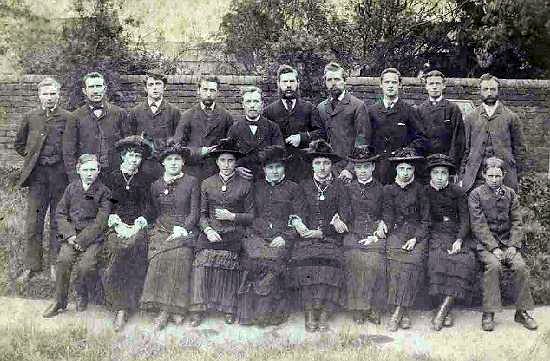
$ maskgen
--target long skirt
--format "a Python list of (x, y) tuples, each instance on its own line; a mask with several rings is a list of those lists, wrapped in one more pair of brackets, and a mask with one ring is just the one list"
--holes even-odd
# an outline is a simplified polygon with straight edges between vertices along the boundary
[(461, 252), (451, 255), (446, 251), (451, 248), (455, 239), (445, 234), (438, 233), (434, 233), (432, 238), (437, 237), (437, 241), (431, 240), (428, 261), (429, 289), (430, 296), (450, 296), (468, 302), (471, 298), (472, 289), (473, 285), (476, 267), (476, 263), (475, 254), (467, 247), (463, 245)]
[(105, 299), (107, 308), (113, 311), (124, 310), (135, 310), (138, 306), (147, 270), (147, 234), (145, 230), (141, 230), (135, 235), (127, 239), (120, 238), (112, 229), (107, 233), (103, 251), (104, 274), (103, 277), (103, 285), (105, 293)]
[(144, 285), (140, 304), (142, 309), (159, 311), (160, 310), (183, 315), (187, 313), (190, 301), (191, 283), (191, 276), (193, 260), (193, 252), (192, 248), (186, 246), (182, 246), (182, 241), (177, 239), (167, 241), (168, 233), (155, 228), (150, 237), (150, 242), (148, 254), (149, 265)]
[(386, 272), (386, 255), (380, 252), (353, 249), (345, 251), (346, 291), (347, 295), (346, 306), (349, 311), (366, 311), (373, 308), (377, 310), (383, 310), (386, 305), (387, 295)]
[(258, 324), (262, 325), (275, 324), (280, 324), (284, 322), (288, 319), (289, 307), (285, 287), (284, 263), (281, 261), (258, 259), (243, 259), (243, 272), (240, 286), (238, 292), (238, 307), (237, 316), (240, 324)]
[(291, 273), (292, 287), (296, 289), (299, 302), (304, 310), (322, 309), (330, 312), (334, 312), (343, 306), (344, 300), (344, 296), (343, 292), (344, 284), (343, 270), (341, 266), (331, 265), (293, 265)]
[(235, 314), (237, 303), (237, 291), (239, 287), (240, 277), (240, 269), (239, 258), (237, 253), (225, 250), (219, 250), (203, 249), (197, 253), (193, 264), (192, 277), (193, 290), (192, 293), (192, 305), (189, 311), (196, 312), (202, 312), (210, 310), (225, 313)]

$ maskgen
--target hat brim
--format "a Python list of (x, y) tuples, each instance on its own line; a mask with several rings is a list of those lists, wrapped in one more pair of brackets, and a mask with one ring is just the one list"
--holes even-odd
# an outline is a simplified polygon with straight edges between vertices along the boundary
[(451, 173), (457, 172), (456, 171), (456, 167), (453, 163), (446, 161), (439, 161), (437, 162), (432, 162), (427, 164), (426, 167), (427, 170), (430, 170), (436, 167), (443, 167), (448, 168)]
[(260, 164), (264, 165), (272, 163), (286, 163), (292, 159), (293, 157), (294, 156), (290, 155), (286, 157), (269, 158), (271, 159), (262, 160)]
[(189, 149), (185, 148), (184, 150), (173, 151), (169, 151), (160, 153), (158, 157), (160, 163), (161, 162), (162, 163), (166, 157), (173, 154), (177, 154), (181, 156), (186, 161), (190, 158), (191, 152)]
[(421, 156), (415, 156), (413, 157), (390, 157), (387, 159), (391, 162), (413, 162), (417, 163), (423, 161), (425, 158)]
[(231, 154), (235, 156), (237, 159), (245, 155), (241, 152), (237, 150), (219, 149), (215, 149), (215, 150), (209, 153), (208, 156), (211, 157), (217, 157), (222, 154)]
[(133, 143), (125, 143), (115, 146), (115, 150), (119, 153), (121, 153), (129, 149), (133, 149), (141, 154), (143, 158), (147, 158), (150, 157), (151, 153), (151, 149), (146, 145), (142, 145)]
[(380, 155), (376, 155), (365, 159), (355, 159), (350, 157), (346, 157), (347, 160), (353, 163), (361, 163), (374, 162), (380, 158)]

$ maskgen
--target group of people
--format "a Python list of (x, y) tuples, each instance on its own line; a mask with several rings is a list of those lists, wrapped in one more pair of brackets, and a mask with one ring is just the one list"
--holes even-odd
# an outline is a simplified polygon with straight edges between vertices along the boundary
[(146, 100), (126, 112), (105, 99), (106, 83), (101, 73), (88, 73), (82, 80), (87, 103), (71, 113), (58, 107), (60, 83), (49, 77), (37, 85), (41, 106), (25, 115), (15, 138), (15, 150), (25, 158), (19, 184), (29, 188), (25, 234), (26, 268), (19, 281), (26, 282), (43, 270), (42, 239), (46, 210), (50, 209), (50, 273), (55, 282), (55, 300), (42, 316), (52, 318), (67, 308), (69, 285), (73, 268), (77, 311), (85, 311), (98, 273), (104, 286), (106, 306), (115, 313), (115, 329), (122, 329), (130, 314), (138, 309), (154, 312), (154, 327), (162, 330), (171, 320), (180, 325), (187, 318), (198, 327), (208, 312), (221, 312), (226, 323), (265, 326), (283, 323), (294, 310), (304, 310), (306, 331), (328, 331), (330, 315), (339, 310), (350, 310), (354, 322), (380, 324), (383, 312), (389, 311), (388, 328), (393, 331), (412, 327), (409, 311), (424, 283), (437, 305), (432, 321), (434, 331), (453, 325), (452, 304), (469, 300), (480, 260), (483, 267), (483, 330), (490, 331), (495, 328), (494, 313), (501, 310), (499, 275), (504, 268), (512, 269), (517, 311), (514, 319), (532, 331), (538, 326), (528, 311), (534, 307), (528, 283), (529, 272), (521, 255), (522, 229), (517, 192), (518, 176), (524, 151), (518, 117), (498, 100), (498, 79), (487, 74), (480, 78), (481, 105), (464, 120), (458, 106), (443, 98), (445, 79), (440, 71), (430, 71), (425, 77), (428, 99), (416, 108), (400, 99), (401, 75), (397, 69), (388, 68), (380, 75), (381, 101), (368, 106), (346, 89), (346, 71), (335, 62), (325, 66), (324, 80), (329, 97), (316, 106), (299, 96), (299, 72), (283, 64), (276, 75), (280, 98), (264, 108), (261, 89), (252, 86), (242, 89), (243, 117), (237, 120), (217, 102), (221, 82), (212, 75), (198, 80), (198, 104), (182, 113), (162, 96), (168, 80), (159, 70), (145, 75)]

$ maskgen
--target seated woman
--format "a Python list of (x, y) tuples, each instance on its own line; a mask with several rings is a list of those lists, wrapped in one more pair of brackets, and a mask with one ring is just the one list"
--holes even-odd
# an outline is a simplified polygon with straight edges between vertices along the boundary
[(193, 286), (192, 313), (192, 326), (199, 326), (202, 320), (204, 312), (210, 310), (225, 313), (225, 323), (230, 324), (234, 323), (237, 303), (237, 292), (240, 280), (240, 266), (239, 255), (246, 228), (252, 222), (253, 214), (253, 197), (252, 184), (240, 176), (235, 171), (237, 158), (242, 154), (231, 139), (222, 139), (210, 154), (215, 157), (219, 173), (212, 176), (203, 181), (201, 185), (200, 225), (201, 231), (197, 242), (192, 279)]
[(119, 331), (127, 321), (128, 312), (137, 309), (147, 268), (147, 258), (146, 247), (147, 235), (146, 228), (150, 218), (147, 214), (150, 190), (152, 179), (145, 176), (140, 172), (142, 160), (150, 155), (151, 149), (141, 136), (133, 135), (120, 140), (115, 145), (116, 150), (121, 154), (121, 164), (119, 168), (104, 175), (103, 180), (105, 184), (112, 192), (112, 207), (108, 222), (109, 228), (106, 233), (106, 238), (104, 248), (105, 268), (103, 283), (107, 308), (116, 313), (114, 330)]
[(285, 321), (288, 317), (289, 308), (285, 285), (286, 267), (289, 252), (296, 237), (296, 232), (288, 226), (289, 216), (297, 213), (301, 203), (301, 194), (299, 186), (285, 177), (286, 163), (289, 159), (283, 146), (271, 146), (264, 149), (259, 155), (266, 179), (257, 181), (254, 185), (255, 218), (243, 243), (243, 253), (241, 261), (243, 272), (241, 284), (239, 291), (238, 319), (240, 324), (255, 324), (261, 326), (279, 324)]
[(310, 332), (321, 331), (327, 331), (329, 327), (328, 322), (329, 314), (342, 306), (344, 301), (343, 238), (342, 234), (348, 231), (345, 221), (349, 219), (350, 215), (349, 199), (343, 183), (334, 177), (331, 172), (332, 164), (340, 159), (332, 150), (331, 146), (322, 139), (311, 143), (306, 155), (313, 167), (313, 177), (301, 182), (303, 205), (296, 216), (291, 218), (291, 222), (301, 237), (296, 241), (291, 258), (290, 267), (292, 286), (297, 289), (299, 297), (305, 311), (305, 329)]
[(172, 314), (177, 324), (182, 322), (189, 308), (191, 287), (190, 283), (193, 258), (193, 248), (198, 230), (200, 195), (198, 179), (184, 173), (183, 167), (190, 154), (189, 149), (178, 145), (173, 145), (160, 152), (159, 158), (164, 168), (164, 175), (152, 184), (151, 191), (152, 209), (156, 217), (153, 229), (149, 233), (148, 257), (149, 263), (140, 304), (142, 308), (148, 310), (160, 311), (154, 322), (155, 329), (159, 330), (165, 328)]
[(387, 299), (386, 280), (386, 264), (384, 224), (382, 220), (383, 185), (373, 177), (375, 162), (379, 157), (373, 154), (369, 146), (357, 146), (352, 152), (348, 159), (353, 164), (356, 178), (346, 186), (351, 202), (351, 224), (350, 231), (344, 238), (344, 250), (346, 277), (347, 303), (347, 309), (352, 312), (352, 317), (356, 323), (361, 324), (367, 319), (376, 324), (380, 323), (380, 311), (385, 308)]
[(408, 308), (413, 305), (416, 295), (424, 276), (424, 266), (429, 223), (429, 205), (425, 192), (425, 187), (415, 180), (415, 166), (423, 159), (413, 148), (404, 148), (397, 151), (389, 159), (395, 166), (397, 175), (393, 184), (386, 185), (384, 189), (383, 216), (389, 235), (387, 241), (388, 277), (388, 304), (394, 308), (389, 324), (390, 331), (395, 332), (399, 327), (406, 329), (411, 328), (411, 322), (408, 312)]
[(476, 264), (471, 242), (468, 242), (469, 224), (469, 217), (467, 199), (465, 194), (459, 186), (449, 183), (449, 176), (455, 170), (454, 161), (451, 157), (441, 154), (435, 154), (427, 157), (427, 168), (431, 179), (426, 192), (430, 205), (430, 213), (431, 219), (429, 243), (428, 273), (429, 277), (429, 294), (436, 299), (440, 306), (432, 321), (433, 329), (439, 331), (444, 326), (450, 327), (454, 323), (450, 312), (453, 302), (457, 299), (463, 300), (470, 296)]

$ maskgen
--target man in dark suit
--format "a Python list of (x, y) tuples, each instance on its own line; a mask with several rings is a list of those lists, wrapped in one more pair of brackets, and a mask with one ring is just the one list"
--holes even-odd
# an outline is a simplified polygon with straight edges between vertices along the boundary
[(22, 187), (29, 187), (27, 202), (26, 220), (24, 236), (26, 241), (25, 270), (21, 276), (20, 281), (25, 282), (42, 270), (42, 260), (43, 256), (42, 241), (45, 213), (50, 207), (50, 254), (51, 276), (55, 278), (54, 264), (60, 246), (56, 240), (57, 226), (55, 219), (56, 207), (67, 184), (67, 180), (63, 160), (62, 136), (67, 122), (73, 119), (71, 114), (58, 106), (60, 85), (54, 78), (46, 78), (38, 84), (38, 95), (41, 103), (40, 107), (24, 115), (22, 121), (15, 137), (14, 148), (25, 159), (18, 184)]
[(507, 171), (504, 178), (504, 184), (518, 192), (519, 180), (524, 165), (525, 149), (519, 116), (499, 101), (499, 80), (491, 74), (485, 74), (480, 77), (480, 96), (483, 103), (465, 118), (465, 151), (459, 175), (462, 188), (467, 192), (479, 185), (483, 184), (482, 165), (485, 159), (495, 156), (503, 160)]
[(233, 122), (233, 118), (229, 112), (216, 102), (219, 92), (220, 82), (219, 78), (212, 76), (207, 76), (200, 79), (198, 85), (197, 92), (199, 99), (199, 103), (183, 113), (174, 135), (174, 142), (179, 143), (191, 149), (191, 154), (190, 158), (186, 164), (186, 172), (191, 175), (203, 180), (216, 173), (217, 169), (216, 165), (213, 159), (208, 156), (220, 139), (225, 138)]
[(311, 102), (304, 100), (299, 96), (299, 79), (297, 70), (288, 65), (283, 65), (278, 68), (277, 80), (279, 99), (268, 105), (264, 110), (264, 114), (268, 119), (273, 121), (278, 124), (286, 143), (286, 149), (291, 158), (287, 164), (287, 177), (292, 180), (298, 182), (305, 178), (311, 171), (311, 167), (303, 158), (300, 148), (306, 148), (310, 142), (319, 136), (320, 130), (318, 127), (318, 122), (314, 122), (314, 113), (315, 107)]
[(388, 160), (392, 152), (405, 147), (414, 147), (419, 153), (424, 153), (425, 143), (425, 139), (421, 125), (421, 117), (416, 109), (399, 98), (399, 93), (401, 86), (401, 74), (396, 68), (387, 68), (381, 73), (380, 80), (380, 87), (383, 93), (382, 101), (369, 106), (368, 111), (370, 116), (372, 127), (372, 134), (371, 145), (375, 148), (375, 153), (381, 155), (375, 173), (375, 177), (384, 184), (392, 184), (395, 178), (395, 169)]
[(245, 117), (235, 122), (230, 129), (227, 136), (234, 141), (239, 151), (245, 155), (238, 160), (237, 172), (246, 179), (261, 179), (263, 176), (259, 156), (259, 152), (269, 146), (276, 145), (284, 146), (284, 140), (278, 125), (272, 121), (262, 116), (263, 107), (262, 92), (258, 87), (252, 86), (246, 86), (242, 92), (242, 103), (244, 110)]
[(346, 89), (346, 72), (339, 64), (332, 62), (325, 66), (324, 73), (324, 79), (325, 85), (329, 93), (329, 97), (320, 103), (317, 107), (317, 121), (321, 130), (320, 135), (328, 140), (335, 153), (343, 159), (332, 166), (340, 179), (351, 180), (353, 177), (353, 164), (344, 159), (349, 155), (356, 145), (370, 144), (371, 132), (371, 125), (367, 108), (363, 101), (350, 94), (349, 90)]
[(445, 88), (445, 77), (439, 70), (433, 70), (424, 75), (425, 85), (429, 98), (417, 107), (420, 114), (424, 130), (427, 138), (426, 153), (431, 154), (445, 154), (453, 158), (456, 169), (460, 166), (464, 150), (464, 124), (460, 108), (455, 104), (444, 98), (443, 92)]
[(114, 144), (122, 138), (128, 126), (126, 110), (108, 102), (105, 98), (106, 87), (104, 77), (100, 73), (92, 72), (84, 76), (82, 90), (86, 97), (86, 103), (73, 112), (73, 119), (67, 123), (63, 137), (63, 151), (66, 170), (71, 181), (77, 179), (75, 171), (78, 157), (83, 154), (97, 154), (102, 172), (107, 172), (112, 169), (116, 169), (120, 163), (117, 153), (114, 149)]
[[(154, 157), (157, 152), (162, 150), (172, 140), (181, 117), (180, 110), (163, 98), (165, 88), (167, 83), (167, 79), (158, 68), (147, 72), (144, 82), (147, 99), (137, 105), (129, 111), (129, 126), (131, 134), (144, 135), (144, 137), (152, 140), (154, 146), (152, 156)], [(156, 180), (162, 175), (163, 169), (159, 162), (154, 159), (145, 159), (141, 168), (144, 176), (150, 177)]]

